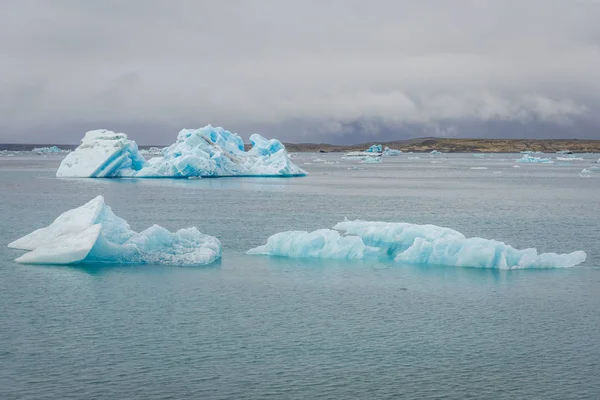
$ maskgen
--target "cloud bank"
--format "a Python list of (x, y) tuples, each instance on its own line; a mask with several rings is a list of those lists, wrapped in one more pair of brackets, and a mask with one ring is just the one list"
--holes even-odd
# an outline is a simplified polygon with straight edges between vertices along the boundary
[(76, 143), (85, 130), (99, 128), (126, 131), (145, 143), (171, 143), (180, 128), (202, 126), (209, 123), (240, 132), (244, 136), (256, 131), (294, 142), (312, 141), (341, 143), (373, 138), (388, 140), (427, 135), (456, 136), (600, 137), (600, 2), (592, 0), (510, 0), (352, 1), (170, 1), (146, 0), (87, 2), (75, 0), (7, 0), (0, 5), (0, 141)]

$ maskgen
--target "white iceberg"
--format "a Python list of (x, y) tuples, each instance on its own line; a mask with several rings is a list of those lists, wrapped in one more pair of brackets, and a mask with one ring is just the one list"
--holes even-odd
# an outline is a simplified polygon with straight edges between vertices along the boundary
[(110, 207), (106, 205), (102, 196), (98, 196), (84, 205), (61, 214), (51, 225), (37, 230), (9, 244), (8, 247), (30, 251), (14, 261), (27, 264), (70, 264), (86, 262), (158, 264), (177, 265), (200, 265), (215, 262), (221, 255), (221, 243), (217, 238), (203, 234), (195, 228), (182, 229), (173, 233), (157, 225), (151, 227), (139, 233), (132, 230), (127, 222), (113, 213)]
[[(578, 251), (568, 254), (545, 253), (539, 254), (536, 249), (519, 250), (498, 241), (479, 238), (467, 238), (462, 234), (452, 229), (433, 225), (420, 225), (405, 223), (374, 222), (357, 220), (340, 222), (334, 226), (334, 230), (324, 229), (312, 232), (282, 232), (270, 237), (265, 245), (249, 250), (247, 254), (258, 254), (302, 258), (364, 259), (369, 257), (409, 264), (505, 269), (557, 268), (574, 266), (586, 260), (586, 252)], [(353, 253), (350, 244), (357, 248)]]
[(382, 159), (380, 158), (367, 156), (362, 159), (361, 163), (373, 164), (378, 163), (382, 163)]
[(257, 134), (249, 136), (253, 148), (245, 152), (243, 140), (237, 135), (219, 127), (215, 128), (209, 125), (199, 129), (185, 129), (180, 132), (175, 143), (161, 150), (163, 157), (155, 157), (146, 161), (139, 151), (135, 142), (127, 139), (125, 134), (102, 130), (88, 132), (79, 147), (64, 159), (57, 172), (58, 177), (115, 177), (158, 178), (216, 177), (231, 176), (277, 176), (282, 177), (303, 176), (307, 173), (292, 163), (282, 143), (275, 139), (268, 140)]
[(35, 152), (39, 154), (46, 154), (59, 153), (68, 152), (68, 150), (63, 150), (56, 146), (52, 146), (50, 147), (46, 147), (36, 148), (32, 149), (32, 152)]
[(388, 147), (385, 147), (383, 153), (384, 156), (398, 156), (403, 152), (400, 150), (396, 149), (392, 149)]
[(56, 177), (90, 177), (97, 178), (131, 176), (146, 166), (146, 161), (143, 156), (139, 154), (137, 144), (127, 138), (127, 134), (103, 130), (95, 130), (87, 132), (76, 150), (68, 154), (62, 161), (56, 173)]
[(524, 154), (520, 159), (514, 160), (515, 162), (522, 163), (553, 163), (553, 161), (547, 158), (536, 157), (529, 154)]

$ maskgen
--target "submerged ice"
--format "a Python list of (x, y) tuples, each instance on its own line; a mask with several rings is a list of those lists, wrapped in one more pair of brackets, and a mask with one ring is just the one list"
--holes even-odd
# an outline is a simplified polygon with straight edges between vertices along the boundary
[[(312, 232), (281, 232), (270, 237), (265, 245), (249, 250), (247, 254), (256, 254), (299, 258), (348, 259), (364, 259), (370, 257), (408, 264), (507, 269), (550, 268), (572, 267), (585, 261), (586, 253), (580, 250), (567, 254), (546, 253), (538, 254), (537, 250), (532, 248), (520, 250), (498, 241), (480, 238), (467, 238), (461, 233), (452, 229), (433, 225), (421, 225), (406, 223), (373, 222), (356, 220), (340, 222), (331, 229), (323, 229)], [(354, 249), (348, 243), (353, 243)]]
[(209, 126), (198, 129), (185, 129), (180, 132), (175, 143), (161, 150), (162, 156), (147, 160), (139, 153), (137, 143), (128, 139), (125, 134), (104, 130), (91, 131), (86, 134), (79, 147), (64, 159), (57, 172), (57, 177), (115, 177), (166, 178), (208, 177), (231, 176), (302, 176), (307, 174), (291, 161), (282, 143), (275, 139), (267, 139), (257, 134), (250, 135), (251, 150), (245, 151), (241, 137), (222, 128)]
[(14, 261), (27, 264), (70, 264), (86, 262), (123, 263), (143, 263), (177, 265), (201, 265), (213, 262), (221, 256), (221, 242), (216, 238), (202, 233), (194, 227), (171, 232), (159, 226), (155, 225), (140, 232), (133, 231), (125, 220), (115, 215), (102, 196), (98, 196), (84, 205), (61, 214), (51, 225), (37, 230), (9, 244), (8, 247), (30, 251)]

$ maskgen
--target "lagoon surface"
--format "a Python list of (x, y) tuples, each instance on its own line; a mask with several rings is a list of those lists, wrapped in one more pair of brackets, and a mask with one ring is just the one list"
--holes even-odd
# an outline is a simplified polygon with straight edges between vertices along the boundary
[[(478, 159), (470, 154), (441, 155), (411, 154), (385, 158), (381, 164), (362, 164), (355, 160), (341, 160), (341, 154), (296, 154), (294, 161), (311, 174), (303, 178), (230, 178), (187, 180), (153, 179), (149, 180), (57, 179), (54, 175), (62, 156), (21, 154), (0, 157), (0, 399), (298, 399), (393, 398), (600, 399), (600, 169), (582, 178), (580, 171), (594, 166), (598, 156), (586, 155), (584, 160), (549, 164), (516, 164), (517, 154), (497, 154)], [(281, 231), (329, 228), (345, 218), (446, 225), (467, 235), (503, 241), (517, 248), (535, 247), (542, 252), (586, 251), (587, 262), (569, 269), (504, 271), (451, 267), (396, 265), (389, 263), (298, 260), (245, 255), (246, 250), (265, 243), (268, 236)], [(24, 252), (7, 248), (5, 244), (48, 224), (62, 212), (81, 205), (101, 193), (116, 214), (126, 219), (136, 231), (157, 223), (171, 230), (192, 226), (223, 241), (223, 258), (219, 263), (202, 267), (131, 265), (30, 266), (12, 261)]]

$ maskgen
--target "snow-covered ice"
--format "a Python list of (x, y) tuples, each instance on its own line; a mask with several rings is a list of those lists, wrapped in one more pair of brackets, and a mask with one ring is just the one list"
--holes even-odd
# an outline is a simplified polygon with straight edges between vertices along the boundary
[(553, 163), (553, 161), (548, 158), (544, 158), (532, 156), (529, 154), (524, 154), (520, 159), (514, 160), (515, 162), (522, 163)]
[(128, 139), (125, 134), (102, 130), (88, 132), (77, 149), (66, 157), (57, 171), (58, 177), (117, 177), (156, 178), (185, 178), (193, 176), (210, 177), (233, 176), (305, 176), (306, 172), (294, 164), (290, 159), (282, 143), (275, 139), (268, 140), (257, 134), (250, 135), (251, 150), (244, 151), (244, 144), (241, 137), (222, 128), (209, 126), (198, 129), (185, 129), (180, 132), (175, 143), (161, 150), (163, 156), (151, 158), (147, 162), (139, 152), (136, 143)]
[[(538, 254), (537, 250), (532, 248), (523, 250), (516, 249), (502, 242), (480, 238), (467, 238), (461, 233), (452, 229), (433, 225), (363, 221), (345, 221), (334, 225), (333, 230), (323, 229), (309, 233), (294, 231), (278, 233), (270, 237), (265, 245), (249, 250), (248, 254), (272, 255), (298, 258), (351, 259), (365, 259), (369, 257), (409, 264), (505, 269), (551, 268), (571, 267), (585, 261), (586, 253), (580, 250), (567, 254), (546, 253)], [(350, 244), (356, 248), (353, 252)]]
[(30, 251), (14, 261), (27, 264), (71, 264), (85, 262), (126, 263), (143, 263), (177, 265), (201, 265), (213, 262), (221, 257), (221, 243), (217, 238), (201, 233), (195, 228), (182, 229), (174, 233), (155, 225), (139, 233), (132, 230), (127, 222), (114, 214), (102, 196), (98, 196), (84, 205), (61, 214), (51, 225), (37, 230), (9, 244), (8, 247)]

